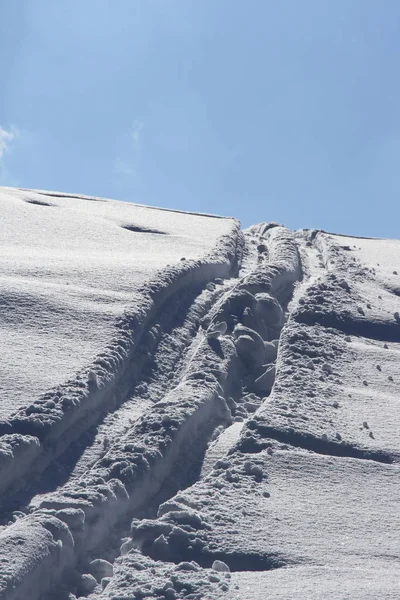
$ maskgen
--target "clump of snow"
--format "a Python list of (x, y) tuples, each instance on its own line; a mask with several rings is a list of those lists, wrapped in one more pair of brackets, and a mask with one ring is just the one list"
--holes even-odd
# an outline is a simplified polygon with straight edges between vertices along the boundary
[(101, 559), (96, 559), (91, 561), (89, 567), (90, 572), (95, 578), (99, 582), (105, 577), (113, 577), (113, 565), (109, 562), (105, 560)]
[(227, 564), (222, 561), (218, 560), (215, 560), (212, 565), (212, 569), (218, 572), (230, 572), (230, 570)]

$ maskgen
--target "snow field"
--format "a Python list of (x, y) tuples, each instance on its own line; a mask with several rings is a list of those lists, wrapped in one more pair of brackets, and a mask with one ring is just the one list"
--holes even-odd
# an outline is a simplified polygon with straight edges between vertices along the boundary
[[(141, 359), (135, 361), (135, 352), (148, 326), (168, 299), (186, 289), (201, 288), (209, 281), (218, 277), (226, 277), (237, 268), (235, 263), (240, 255), (238, 248), (240, 240), (237, 224), (233, 220), (210, 219), (217, 224), (215, 229), (223, 234), (218, 237), (210, 233), (208, 240), (209, 255), (197, 261), (184, 260), (175, 267), (168, 267), (138, 288), (136, 307), (125, 311), (114, 326), (114, 339), (92, 364), (67, 383), (45, 394), (39, 399), (4, 422), (2, 426), (6, 433), (2, 437), (2, 476), (3, 492), (8, 489), (10, 496), (27, 483), (25, 473), (29, 473), (30, 480), (42, 472), (50, 462), (64, 450), (84, 431), (94, 422), (100, 418), (104, 409), (108, 409), (124, 399), (140, 372), (132, 370)], [(16, 597), (23, 596), (24, 581), (31, 576), (35, 578), (41, 569), (31, 561), (32, 572), (16, 561), (14, 571), (9, 574), (7, 586), (14, 589)], [(31, 589), (31, 598), (39, 597), (48, 581), (43, 577), (43, 588), (37, 576), (38, 586)], [(105, 492), (109, 499), (116, 499), (115, 492), (121, 496), (121, 486), (117, 483)], [(65, 563), (61, 560), (60, 571), (76, 560), (76, 548), (73, 556), (69, 555)], [(183, 215), (184, 220), (190, 219), (192, 215)], [(31, 517), (27, 516), (24, 521), (29, 524)], [(18, 432), (31, 433), (36, 435), (22, 435)], [(78, 518), (78, 531), (82, 524)], [(179, 220), (182, 215), (177, 215), (174, 220)], [(34, 518), (36, 523), (39, 518), (37, 513)], [(13, 524), (9, 529), (15, 531)], [(191, 233), (191, 244), (194, 239)], [(6, 201), (11, 201), (8, 195)]]
[[(367, 275), (361, 262), (350, 267), (337, 249), (336, 241), (330, 236), (325, 242), (323, 262), (316, 276), (311, 272), (295, 295), (296, 299), (281, 337), (272, 394), (243, 426), (241, 437), (202, 479), (160, 506), (157, 520), (143, 520), (132, 524), (133, 541), (154, 560), (178, 563), (192, 559), (207, 576), (216, 558), (226, 562), (233, 572), (225, 590), (213, 590), (211, 598), (343, 598), (376, 598), (396, 598), (398, 594), (399, 515), (398, 414), (395, 402), (398, 328), (392, 309), (396, 300), (389, 295), (373, 309), (372, 299), (385, 297), (380, 280)], [(127, 584), (127, 555), (117, 560), (114, 578), (101, 597), (116, 599), (123, 588), (126, 598), (134, 598), (134, 584)], [(202, 583), (192, 578), (193, 593), (202, 594)], [(151, 589), (151, 597), (164, 598), (160, 591)], [(257, 352), (248, 363), (257, 364)], [(175, 589), (173, 597), (181, 598), (180, 591)], [(358, 306), (370, 310), (363, 315)], [(312, 251), (322, 252), (313, 243)]]
[[(3, 377), (5, 389), (10, 385), (12, 364), (23, 392), (25, 375), (19, 362), (24, 336), (29, 341), (27, 361), (38, 355), (39, 373), (32, 378), (30, 405), (17, 396), (14, 414), (5, 403), (0, 430), (0, 464), (4, 525), (0, 530), (0, 600), (68, 600), (114, 600), (243, 599), (398, 598), (399, 525), (398, 366), (400, 335), (398, 268), (400, 243), (382, 240), (364, 240), (305, 230), (293, 234), (275, 223), (261, 223), (241, 232), (232, 220), (176, 213), (99, 199), (25, 190), (5, 190), (0, 198), (11, 225), (0, 261), (0, 278), (4, 289), (0, 326), (9, 345), (13, 335), (16, 342)], [(47, 374), (58, 387), (40, 373), (49, 360), (48, 348), (54, 351), (54, 364)], [(23, 224), (14, 239), (12, 233), (22, 218)]]
[(236, 225), (233, 220), (172, 212), (125, 203), (94, 198), (74, 197), (1, 187), (0, 256), (0, 349), (2, 358), (0, 418), (8, 418), (16, 408), (30, 403), (50, 388), (70, 379), (94, 359), (118, 332), (115, 328), (115, 320), (137, 303), (142, 304), (141, 287), (169, 265), (181, 265), (181, 260), (200, 261), (214, 250), (222, 236), (233, 235)]
[[(380, 562), (378, 558), (370, 562), (364, 561), (361, 567), (320, 567), (300, 566), (261, 572), (257, 571), (241, 572), (232, 573), (229, 588), (230, 599), (237, 600), (247, 599), (256, 600), (262, 600), (266, 599), (266, 593), (275, 600), (286, 600), (290, 598), (301, 600), (319, 599), (330, 600), (375, 600), (380, 597), (389, 600), (397, 600), (399, 593), (399, 571), (397, 566), (388, 567)], [(219, 596), (210, 594), (210, 598), (223, 598), (223, 594)]]
[[(73, 568), (76, 562), (84, 563), (87, 556), (107, 538), (119, 517), (133, 512), (147, 503), (163, 486), (172, 468), (182, 471), (182, 456), (189, 456), (188, 467), (192, 468), (194, 452), (204, 454), (207, 442), (220, 422), (231, 423), (231, 413), (224, 399), (224, 394), (232, 392), (238, 369), (233, 366), (238, 360), (234, 344), (230, 336), (210, 337), (199, 331), (200, 341), (197, 352), (191, 357), (190, 368), (186, 371), (184, 379), (165, 400), (157, 403), (151, 411), (144, 415), (120, 443), (111, 448), (92, 468), (82, 480), (69, 489), (67, 484), (64, 489), (39, 498), (38, 503), (30, 508), (34, 515), (50, 515), (68, 522), (74, 537), (75, 549), (70, 563), (64, 563), (64, 569)], [(184, 480), (188, 477), (183, 473)]]
[(74, 550), (74, 540), (68, 527), (62, 521), (49, 515), (31, 516), (20, 519), (14, 524), (4, 530), (0, 536), (0, 598), (5, 598), (13, 600), (21, 600), (25, 598), (38, 598), (40, 590), (48, 589), (57, 584), (64, 572), (65, 566), (73, 560)]
[[(215, 245), (208, 256), (199, 261), (184, 261), (175, 266), (168, 267), (137, 289), (135, 306), (125, 310), (114, 327), (114, 338), (94, 360), (92, 364), (77, 374), (75, 378), (44, 394), (30, 405), (21, 409), (2, 424), (7, 435), (2, 444), (3, 454), (16, 457), (15, 481), (10, 481), (10, 475), (3, 478), (3, 493), (11, 483), (10, 494), (15, 493), (23, 481), (24, 469), (29, 468), (30, 475), (39, 474), (46, 468), (50, 461), (59, 455), (109, 407), (119, 403), (125, 398), (138, 375), (132, 367), (136, 360), (135, 352), (149, 323), (168, 299), (183, 290), (195, 286), (200, 287), (215, 278), (228, 276), (236, 259), (236, 248), (239, 239), (237, 224), (233, 221), (225, 221), (225, 234), (215, 240)], [(37, 442), (39, 438), (42, 451), (38, 454)], [(11, 469), (6, 465), (9, 474)]]
[[(135, 539), (147, 541), (147, 550), (154, 559), (165, 559), (167, 550), (155, 541), (162, 532), (168, 543), (168, 559), (174, 562), (191, 559), (208, 568), (217, 557), (229, 565), (232, 571), (267, 570), (279, 567), (298, 565), (362, 566), (363, 560), (378, 556), (387, 567), (396, 567), (399, 548), (398, 536), (399, 490), (399, 467), (369, 461), (312, 454), (296, 449), (280, 449), (272, 440), (269, 447), (255, 454), (244, 454), (236, 451), (216, 463), (213, 471), (204, 479), (160, 507), (159, 516), (152, 535), (158, 534), (150, 547), (148, 537), (151, 523), (143, 521), (135, 527)], [(191, 526), (185, 540), (172, 533), (174, 527), (184, 528), (184, 524)]]
[[(211, 568), (218, 555), (210, 558), (208, 549), (198, 536), (191, 535), (192, 528), (197, 526), (202, 527), (202, 522), (196, 514), (191, 503), (181, 505), (181, 492), (171, 502), (167, 500), (159, 509), (159, 519), (155, 521), (150, 519), (134, 520), (132, 524), (132, 542), (125, 541), (124, 550), (138, 546), (153, 558), (166, 561), (183, 561), (185, 556), (200, 562), (201, 566)], [(267, 294), (261, 299), (265, 304), (262, 311), (252, 310), (258, 305), (256, 297), (246, 290), (246, 278), (234, 289), (232, 293), (219, 304), (206, 321), (208, 328), (215, 327), (215, 323), (227, 323), (226, 336), (232, 331), (237, 350), (240, 335), (235, 336), (235, 332), (244, 326), (234, 323), (237, 314), (248, 318), (252, 317), (260, 330), (265, 333), (269, 325), (272, 335), (283, 326), (282, 312), (277, 312), (274, 298), (270, 296), (270, 303), (266, 304)], [(103, 593), (108, 598), (113, 598), (116, 590), (121, 593), (118, 582), (122, 581), (121, 586), (126, 587), (126, 572), (125, 555), (117, 561), (112, 585), (106, 587)], [(264, 269), (256, 269), (265, 282), (266, 269), (270, 276), (267, 289), (271, 289), (274, 284), (274, 276), (279, 277), (286, 281), (287, 286), (293, 285), (294, 278), (290, 275), (286, 278), (283, 270), (272, 264)], [(251, 385), (247, 356), (237, 354), (235, 369), (241, 378), (247, 377), (246, 382)], [(235, 378), (235, 386), (226, 386), (227, 379), (221, 368), (215, 369), (215, 364), (214, 369), (218, 374), (226, 396), (230, 388), (241, 388), (240, 382)], [(293, 245), (289, 268), (298, 275), (300, 271), (297, 248)], [(251, 340), (259, 340), (268, 347), (269, 342), (265, 342), (255, 330), (243, 327), (252, 334)], [(231, 397), (228, 402), (234, 416), (239, 405)], [(254, 291), (265, 288), (258, 287), (256, 276), (250, 275), (252, 288)], [(282, 227), (283, 238), (282, 243), (286, 246), (290, 238)], [(133, 591), (124, 589), (124, 593), (128, 593), (127, 597), (134, 597)], [(289, 295), (281, 284), (280, 289), (282, 294)], [(180, 591), (174, 588), (175, 597), (180, 597)], [(279, 247), (279, 238), (274, 237), (274, 244)], [(208, 343), (214, 344), (216, 339), (212, 335)], [(200, 361), (204, 362), (201, 350), (198, 354)], [(199, 368), (196, 375), (200, 377), (202, 372)], [(126, 554), (126, 560), (130, 561), (130, 554)], [(253, 472), (258, 476), (256, 465)], [(272, 323), (271, 316), (278, 319)], [(217, 340), (225, 339), (222, 334)], [(191, 367), (195, 369), (192, 358)], [(169, 521), (173, 514), (173, 522)], [(207, 475), (205, 481), (209, 480)]]

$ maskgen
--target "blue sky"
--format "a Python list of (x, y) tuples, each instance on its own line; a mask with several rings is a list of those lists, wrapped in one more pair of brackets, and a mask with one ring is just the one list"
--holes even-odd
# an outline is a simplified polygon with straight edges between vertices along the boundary
[(236, 216), (244, 225), (274, 219), (292, 228), (310, 227), (359, 235), (400, 237), (400, 1), (394, 0), (44, 0), (0, 0), (0, 185), (36, 188), (104, 196), (158, 206)]

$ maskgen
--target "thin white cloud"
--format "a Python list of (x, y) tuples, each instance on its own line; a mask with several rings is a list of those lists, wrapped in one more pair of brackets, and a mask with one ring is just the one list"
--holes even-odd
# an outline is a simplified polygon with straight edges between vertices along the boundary
[(12, 126), (10, 128), (6, 128), (0, 125), (0, 185), (16, 186), (17, 182), (8, 169), (6, 163), (6, 154), (9, 154), (12, 149), (12, 146), (20, 135), (20, 131), (16, 127)]
[(113, 173), (116, 175), (129, 176), (133, 176), (136, 174), (134, 169), (126, 162), (120, 157), (118, 157), (114, 160), (113, 169)]
[(140, 149), (141, 135), (141, 130), (142, 132), (144, 126), (143, 122), (139, 121), (134, 121), (131, 133), (131, 138), (135, 148)]
[(8, 150), (9, 151), (11, 143), (14, 140), (18, 133), (15, 127), (13, 127), (9, 130), (4, 128), (0, 125), (0, 161)]
[(132, 126), (122, 138), (120, 144), (121, 148), (120, 151), (113, 161), (113, 177), (114, 183), (118, 186), (123, 185), (124, 187), (133, 185), (135, 187), (140, 184), (140, 166), (142, 151), (142, 135), (144, 123), (138, 120), (134, 120)]

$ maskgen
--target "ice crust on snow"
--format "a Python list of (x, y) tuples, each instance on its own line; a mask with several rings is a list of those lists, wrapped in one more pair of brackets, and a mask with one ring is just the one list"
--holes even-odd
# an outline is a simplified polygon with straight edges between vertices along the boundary
[(0, 423), (0, 484), (3, 519), (0, 531), (0, 598), (4, 600), (105, 599), (244, 599), (397, 598), (399, 594), (399, 455), (398, 362), (400, 354), (400, 242), (355, 238), (306, 230), (291, 232), (277, 223), (260, 223), (242, 232), (235, 220), (156, 209), (90, 197), (5, 188), (0, 193), (3, 214), (0, 271), (3, 298), (0, 319), (4, 357), (2, 419)]

